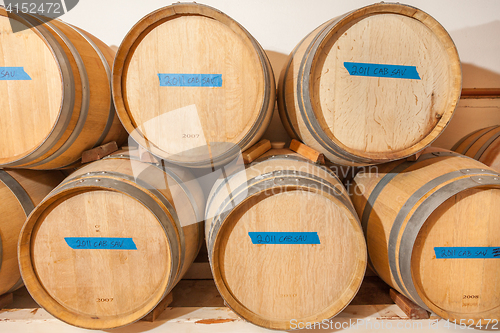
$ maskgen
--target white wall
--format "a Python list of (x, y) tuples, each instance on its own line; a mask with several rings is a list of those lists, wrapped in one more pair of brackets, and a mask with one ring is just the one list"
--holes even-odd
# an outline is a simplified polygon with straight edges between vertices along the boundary
[[(500, 87), (500, 0), (407, 0), (406, 3), (421, 9), (434, 17), (446, 28), (456, 43), (463, 64), (464, 78), (464, 87)], [(243, 25), (261, 44), (267, 50), (287, 55), (304, 36), (322, 23), (334, 17), (363, 6), (374, 3), (374, 0), (251, 0), (205, 0), (201, 2), (219, 9)], [(62, 17), (64, 21), (74, 24), (92, 33), (110, 45), (119, 45), (130, 28), (145, 15), (159, 8), (169, 5), (171, 2), (156, 0), (80, 0), (79, 4), (71, 11)], [(274, 59), (273, 66), (281, 66), (281, 59)], [(282, 68), (275, 68), (275, 72), (279, 73)], [(273, 55), (280, 58), (279, 54)]]

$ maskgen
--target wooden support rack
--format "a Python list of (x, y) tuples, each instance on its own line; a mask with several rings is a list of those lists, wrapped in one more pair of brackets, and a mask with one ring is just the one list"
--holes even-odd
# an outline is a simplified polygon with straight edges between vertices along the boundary
[[(203, 249), (184, 279), (180, 281), (170, 294), (147, 316), (140, 321), (112, 331), (118, 333), (146, 332), (151, 333), (169, 332), (184, 333), (193, 332), (212, 333), (241, 332), (254, 333), (271, 331), (258, 327), (241, 319), (225, 305), (212, 280), (205, 249)], [(347, 329), (348, 332), (372, 332), (377, 329), (398, 329), (410, 332), (448, 332), (450, 324), (433, 314), (428, 315), (427, 319), (415, 314), (418, 310), (405, 301), (380, 279), (368, 270), (358, 294), (344, 311), (329, 321), (325, 321), (321, 327), (304, 331), (309, 333), (332, 333)], [(66, 324), (53, 317), (37, 305), (24, 287), (14, 292), (14, 303), (7, 305), (5, 310), (0, 310), (0, 332), (24, 332), (29, 331), (45, 333), (74, 332), (84, 332), (84, 330)], [(393, 297), (399, 306), (393, 303), (390, 297)]]

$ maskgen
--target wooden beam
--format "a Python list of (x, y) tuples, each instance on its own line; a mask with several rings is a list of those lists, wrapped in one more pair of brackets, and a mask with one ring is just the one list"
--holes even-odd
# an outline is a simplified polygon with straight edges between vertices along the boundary
[(82, 157), (82, 163), (87, 163), (99, 160), (108, 155), (118, 150), (118, 147), (115, 141), (113, 141), (103, 145), (83, 152)]
[(245, 164), (249, 164), (268, 151), (272, 148), (270, 141), (266, 139), (263, 139), (248, 149), (243, 152), (242, 151), (243, 160)]
[(289, 149), (293, 151), (314, 162), (314, 163), (325, 164), (325, 160), (324, 155), (320, 153), (306, 145), (294, 139), (292, 139)]
[(194, 280), (209, 280), (213, 279), (212, 273), (209, 262), (193, 262), (193, 263), (183, 276), (183, 279)]
[(406, 297), (395, 290), (391, 288), (390, 293), (391, 298), (410, 319), (429, 319), (431, 315), (427, 311), (414, 303)]
[(500, 98), (500, 88), (466, 88), (462, 89), (461, 99), (474, 99), (483, 98), (487, 99)]
[(13, 303), (13, 294), (11, 293), (6, 294), (0, 295), (0, 309), (2, 309), (8, 306)]
[(173, 301), (173, 295), (171, 291), (150, 313), (141, 319), (143, 321), (152, 322), (156, 321), (156, 320)]
[(284, 142), (271, 142), (271, 145), (273, 149), (283, 149), (285, 147), (286, 143)]
[(421, 155), (423, 151), (423, 150), (415, 154), (408, 157), (407, 156), (407, 161), (417, 161)]

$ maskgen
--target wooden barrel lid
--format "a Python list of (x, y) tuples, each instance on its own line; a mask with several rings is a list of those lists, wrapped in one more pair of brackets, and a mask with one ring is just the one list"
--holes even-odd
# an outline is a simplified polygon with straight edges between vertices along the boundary
[(131, 30), (120, 47), (114, 66), (114, 97), (120, 119), (129, 133), (142, 145), (156, 155), (174, 162), (191, 166), (202, 161), (216, 159), (233, 147), (243, 148), (244, 142), (248, 142), (262, 121), (262, 111), (268, 108), (269, 101), (266, 102), (266, 90), (275, 89), (270, 86), (271, 78), (261, 48), (246, 31), (228, 16), (210, 7), (196, 4), (176, 4), (157, 11), (145, 17)]
[[(461, 84), (461, 71), (458, 53), (452, 40), (444, 28), (429, 15), (413, 7), (397, 4), (380, 3), (365, 7), (347, 14), (339, 19), (333, 21), (318, 33), (302, 58), (294, 61), (302, 61), (299, 81), (299, 94), (303, 94), (304, 112), (303, 117), (308, 119), (319, 142), (339, 154), (347, 156), (346, 160), (367, 164), (379, 163), (409, 156), (426, 147), (441, 133), (450, 120), (459, 100)], [(288, 78), (293, 81), (293, 74)]]
[[(413, 249), (412, 259), (412, 273), (415, 286), (421, 298), (425, 300), (430, 309), (440, 315), (450, 319), (475, 318), (473, 320), (498, 318), (500, 302), (500, 282), (497, 277), (500, 270), (500, 261), (490, 257), (491, 253), (483, 255), (487, 250), (483, 248), (499, 246), (495, 252), (500, 258), (500, 235), (498, 231), (500, 199), (500, 188), (482, 188), (478, 187), (466, 190), (448, 199), (435, 210), (426, 221), (419, 233)], [(450, 247), (463, 248), (455, 251), (459, 258), (451, 258)], [(438, 251), (443, 253), (437, 253), (435, 247), (443, 248)]]
[[(239, 205), (226, 219), (220, 230), (214, 248), (212, 262), (215, 280), (222, 295), (230, 307), (243, 317), (257, 325), (273, 329), (288, 329), (293, 328), (291, 320), (295, 319), (299, 322), (313, 322), (332, 317), (341, 311), (356, 294), (362, 279), (366, 265), (366, 250), (362, 233), (356, 218), (339, 202), (317, 193), (299, 190), (292, 190), (270, 195), (262, 194), (250, 197), (246, 202)], [(248, 232), (317, 232), (320, 244), (254, 244)]]
[(142, 203), (131, 195), (114, 190), (100, 190), (95, 188), (90, 190), (70, 191), (48, 198), (32, 215), (24, 230), (32, 229), (32, 233), (23, 231), (20, 249), (20, 259), (23, 277), (30, 293), (48, 311), (64, 321), (73, 325), (87, 328), (102, 329), (123, 326), (139, 319), (148, 313), (164, 296), (171, 283), (172, 257), (172, 240), (168, 240), (164, 229), (155, 215)]
[[(63, 95), (63, 87), (59, 64), (53, 51), (40, 32), (36, 28), (28, 29), (28, 23), (14, 14), (9, 18), (4, 8), (0, 8), (0, 68), (0, 95), (8, 98), (0, 98), (0, 159), (0, 163), (16, 160), (26, 155), (43, 143), (50, 133), (56, 122), (61, 108)], [(25, 30), (13, 33), (10, 24), (21, 25)]]
[(500, 175), (494, 170), (475, 160), (453, 152), (437, 148), (427, 148), (416, 161), (398, 161), (358, 174), (355, 179), (355, 187), (352, 192), (353, 203), (361, 217), (361, 222), (365, 230), (370, 259), (376, 273), (385, 281), (417, 304), (448, 320), (467, 321), (467, 325), (479, 323), (479, 321), (497, 318), (500, 313), (500, 288), (495, 277), (500, 269), (500, 236), (497, 231), (500, 202)]

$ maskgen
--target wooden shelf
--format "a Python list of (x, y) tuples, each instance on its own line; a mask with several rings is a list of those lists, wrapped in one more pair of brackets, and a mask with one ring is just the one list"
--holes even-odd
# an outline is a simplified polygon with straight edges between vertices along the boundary
[[(159, 317), (153, 322), (140, 321), (125, 327), (113, 330), (114, 333), (165, 332), (187, 333), (192, 332), (222, 333), (227, 332), (272, 332), (244, 321), (226, 307), (216, 288), (213, 280), (185, 280), (180, 281), (173, 291), (173, 301)], [(338, 331), (335, 327), (340, 328), (355, 325), (347, 331), (352, 332), (372, 332), (379, 329), (392, 327), (394, 329), (403, 328), (409, 332), (422, 332), (437, 327), (433, 332), (444, 332), (449, 330), (443, 326), (446, 322), (431, 314), (430, 319), (420, 320), (410, 320), (400, 308), (393, 303), (389, 295), (390, 288), (376, 276), (366, 276), (359, 292), (349, 306), (340, 314), (329, 322), (324, 323), (323, 329), (318, 328), (304, 331), (314, 333), (325, 333)], [(0, 332), (35, 332), (40, 333), (83, 332), (88, 331), (65, 324), (52, 316), (34, 302), (24, 287), (14, 293), (14, 303), (6, 309), (0, 311)], [(202, 263), (196, 268), (199, 272)], [(329, 329), (324, 329), (327, 324)]]
[[(241, 319), (231, 310), (225, 306), (224, 301), (217, 290), (211, 274), (206, 247), (204, 245), (198, 256), (183, 280), (179, 282), (172, 292), (173, 300), (164, 312), (160, 313), (154, 322), (140, 321), (125, 327), (106, 331), (116, 333), (136, 333), (143, 332), (154, 333), (161, 332), (190, 333), (195, 332), (208, 333), (243, 332), (247, 333), (262, 332), (277, 332), (258, 327)], [(448, 332), (448, 328), (443, 325), (447, 322), (432, 314), (429, 319), (419, 320), (411, 320), (392, 300), (390, 294), (390, 287), (386, 284), (368, 268), (359, 291), (350, 304), (338, 316), (322, 325), (328, 325), (328, 329), (317, 328), (303, 331), (310, 333), (327, 333), (342, 330), (342, 326), (353, 325), (347, 332), (370, 332), (384, 328), (402, 328), (411, 332), (424, 332), (432, 328), (434, 332)], [(0, 332), (19, 333), (31, 332), (42, 333), (77, 332), (104, 332), (80, 329), (66, 324), (55, 318), (37, 305), (24, 287), (14, 292), (14, 302), (5, 309), (0, 311)]]
[(461, 95), (461, 99), (479, 99), (483, 98), (488, 99), (495, 99), (500, 98), (500, 88), (463, 88), (462, 91)]

